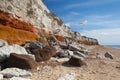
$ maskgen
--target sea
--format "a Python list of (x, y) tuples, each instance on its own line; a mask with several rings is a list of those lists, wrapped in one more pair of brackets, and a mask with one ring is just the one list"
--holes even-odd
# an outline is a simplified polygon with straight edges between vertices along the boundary
[(103, 46), (114, 48), (120, 49), (120, 45), (105, 45)]

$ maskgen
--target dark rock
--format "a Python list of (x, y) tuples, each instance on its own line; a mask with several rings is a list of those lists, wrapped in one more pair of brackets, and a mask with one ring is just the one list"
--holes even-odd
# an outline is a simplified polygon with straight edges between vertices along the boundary
[(78, 56), (81, 57), (85, 58), (86, 56), (86, 55), (78, 51), (74, 51), (74, 53), (73, 54)]
[(55, 37), (53, 36), (51, 36), (47, 38), (47, 40), (50, 46), (51, 45), (52, 46), (57, 45), (57, 41)]
[(114, 54), (113, 56), (110, 52), (106, 52), (105, 55), (106, 58), (114, 59)]
[(36, 42), (28, 41), (27, 41), (24, 46), (28, 53), (30, 54), (33, 49), (43, 48), (41, 47), (46, 46), (41, 43), (37, 41)]
[(64, 43), (59, 43), (59, 46), (63, 49), (69, 49), (69, 45), (67, 45)]
[(32, 59), (29, 55), (21, 54), (11, 53), (10, 56), (10, 58), (8, 58), (5, 64), (7, 67), (15, 67), (23, 69), (32, 69), (37, 67), (37, 62)]
[(61, 58), (66, 58), (70, 56), (68, 51), (67, 51), (62, 50), (58, 52), (52, 57)]
[(41, 43), (37, 41), (33, 42), (31, 41), (27, 41), (24, 47), (27, 48), (27, 47), (35, 49), (40, 48), (42, 48), (44, 45)]
[(35, 57), (35, 58), (37, 62), (44, 61), (48, 60), (55, 54), (56, 50), (53, 46), (46, 46), (44, 47), (41, 49), (42, 48), (36, 49), (35, 48), (32, 52), (33, 55), (34, 53)]
[(68, 61), (71, 66), (82, 67), (80, 66), (85, 65), (85, 61), (84, 63), (83, 58), (76, 56), (72, 56), (69, 61)]
[(79, 45), (77, 44), (69, 44), (69, 50), (74, 51), (78, 51), (85, 54), (86, 55), (88, 55), (88, 51), (82, 46), (81, 47), (79, 43)]

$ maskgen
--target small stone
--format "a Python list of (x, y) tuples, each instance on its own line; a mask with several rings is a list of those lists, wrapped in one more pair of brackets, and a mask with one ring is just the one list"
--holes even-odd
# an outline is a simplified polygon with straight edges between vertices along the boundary
[(5, 41), (1, 39), (0, 40), (0, 47), (2, 47), (7, 45), (9, 44)]
[(0, 74), (0, 80), (3, 80), (3, 76), (4, 75)]
[(56, 58), (52, 57), (51, 60), (56, 61), (62, 63), (60, 62), (65, 62), (69, 61), (69, 58)]
[(13, 77), (26, 76), (31, 76), (33, 74), (28, 71), (22, 69), (16, 68), (7, 68), (5, 69), (1, 71), (0, 70), (0, 74), (1, 74), (5, 77), (9, 78)]
[(13, 77), (9, 79), (12, 80), (32, 80), (30, 79), (23, 78), (19, 77)]
[(100, 53), (96, 53), (96, 58), (99, 59), (103, 59), (104, 58)]
[(48, 66), (44, 66), (43, 69), (43, 70), (48, 71), (52, 70), (52, 67), (47, 65)]
[(67, 50), (70, 56), (71, 56), (75, 55), (73, 53), (73, 51)]
[(75, 76), (75, 73), (69, 73), (64, 76), (57, 79), (58, 80), (74, 80)]

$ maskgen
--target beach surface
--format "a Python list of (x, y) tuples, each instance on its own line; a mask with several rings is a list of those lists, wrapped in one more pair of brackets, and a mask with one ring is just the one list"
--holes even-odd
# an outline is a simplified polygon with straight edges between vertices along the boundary
[[(34, 80), (57, 80), (61, 77), (63, 77), (67, 74), (72, 74), (74, 78), (73, 80), (120, 80), (120, 49), (109, 48), (102, 46), (86, 46), (87, 48), (90, 52), (89, 51), (89, 55), (85, 60), (85, 62), (88, 64), (81, 67), (74, 67), (66, 66), (59, 64), (53, 66), (52, 64), (52, 66), (48, 65), (47, 64), (43, 66), (41, 66), (39, 71), (35, 71), (33, 72), (33, 76), (31, 76), (31, 79)], [(114, 55), (115, 58), (114, 59), (102, 58), (101, 59), (97, 58), (96, 57), (96, 53), (100, 53), (102, 56), (107, 52), (109, 52)], [(45, 67), (45, 66), (46, 66), (46, 70)], [(70, 80), (72, 80), (71, 78)]]
[[(85, 60), (86, 64), (86, 65), (81, 66), (83, 67), (74, 67), (67, 65), (63, 65), (63, 63), (59, 63), (52, 61), (52, 62), (50, 61), (46, 63), (44, 63), (41, 65), (40, 65), (38, 69), (31, 70), (31, 71), (33, 75), (31, 77), (27, 77), (25, 78), (30, 78), (32, 80), (120, 80), (120, 49), (109, 48), (102, 46), (86, 46), (86, 47), (89, 51), (89, 53), (88, 58), (87, 56)], [(106, 52), (110, 52), (113, 56), (114, 54), (114, 59), (105, 58), (104, 55)], [(99, 58), (96, 58), (96, 53), (98, 53), (103, 57)], [(67, 78), (65, 79), (61, 79), (63, 78), (67, 77), (66, 76), (71, 78), (67, 79)], [(3, 79), (6, 80), (8, 79)]]

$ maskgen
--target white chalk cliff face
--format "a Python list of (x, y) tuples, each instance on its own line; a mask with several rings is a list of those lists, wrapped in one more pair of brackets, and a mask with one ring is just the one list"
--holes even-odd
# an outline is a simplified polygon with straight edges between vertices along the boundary
[[(14, 17), (18, 19), (27, 23), (31, 23), (34, 27), (40, 28), (38, 29), (43, 28), (47, 30), (45, 31), (55, 31), (56, 29), (60, 29), (60, 31), (63, 31), (59, 34), (62, 35), (68, 36), (69, 35), (62, 30), (68, 31), (68, 28), (66, 27), (65, 26), (63, 23), (61, 23), (60, 19), (56, 16), (52, 15), (52, 13), (50, 13), (50, 12), (43, 3), (42, 0), (0, 0), (0, 3), (3, 3), (1, 4), (0, 5), (0, 10), (1, 10), (5, 12), (7, 12), (13, 14)], [(60, 21), (60, 25), (59, 23)]]
[[(0, 0), (0, 11), (5, 12), (11, 14), (12, 14), (12, 19), (13, 17), (19, 21), (22, 21), (29, 24), (33, 25), (33, 27), (39, 29), (43, 29), (47, 32), (49, 32), (53, 34), (56, 34), (60, 36), (68, 37), (73, 38), (79, 41), (82, 41), (83, 40), (81, 35), (78, 33), (74, 32), (70, 29), (63, 23), (61, 19), (60, 19), (55, 15), (49, 11), (45, 5), (43, 4), (42, 0)], [(97, 42), (98, 41), (94, 39), (93, 41)], [(1, 22), (3, 22), (2, 20)]]

